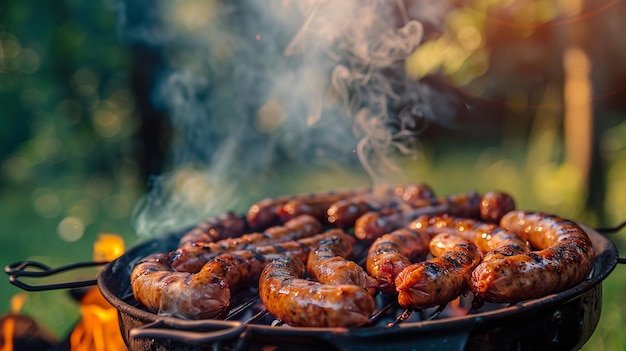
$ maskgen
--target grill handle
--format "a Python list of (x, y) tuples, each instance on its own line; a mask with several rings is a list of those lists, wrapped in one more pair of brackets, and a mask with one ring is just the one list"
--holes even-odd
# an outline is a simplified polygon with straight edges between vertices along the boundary
[(4, 269), (5, 273), (9, 275), (9, 282), (15, 286), (27, 291), (44, 291), (62, 289), (71, 289), (97, 285), (97, 279), (48, 284), (34, 285), (28, 284), (20, 280), (20, 277), (43, 278), (70, 271), (84, 268), (100, 266), (108, 264), (108, 261), (101, 261), (81, 262), (70, 264), (56, 268), (52, 268), (42, 263), (35, 261), (26, 260), (7, 265)]
[[(612, 234), (616, 233), (626, 226), (626, 221), (623, 221), (623, 222), (613, 227), (599, 228), (594, 229), (598, 232), (602, 234)], [(622, 264), (626, 264), (626, 258), (618, 257), (617, 259), (617, 263)]]
[(193, 320), (160, 319), (148, 324), (130, 330), (129, 336), (134, 339), (150, 339), (171, 340), (186, 344), (210, 344), (231, 339), (243, 342), (245, 338), (246, 325), (241, 322), (235, 321), (194, 320)]

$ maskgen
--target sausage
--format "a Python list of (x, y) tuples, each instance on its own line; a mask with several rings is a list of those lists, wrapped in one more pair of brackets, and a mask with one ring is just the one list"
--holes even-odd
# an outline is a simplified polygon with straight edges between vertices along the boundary
[(507, 213), (515, 209), (515, 201), (508, 193), (493, 191), (483, 195), (480, 204), (480, 218), (486, 222), (499, 223), (500, 219)]
[(358, 194), (369, 192), (372, 189), (368, 187), (363, 187), (351, 190), (340, 190), (324, 193), (291, 195), (281, 196), (274, 198), (269, 198), (261, 200), (250, 207), (247, 212), (246, 217), (249, 226), (255, 230), (259, 230), (282, 223), (301, 214), (307, 214), (312, 215), (320, 220), (325, 219), (325, 214), (329, 206), (334, 202), (354, 196)]
[(277, 318), (292, 326), (319, 327), (356, 327), (370, 324), (369, 317), (375, 309), (375, 304), (371, 295), (364, 289), (356, 285), (330, 285), (303, 279), (305, 272), (304, 264), (298, 260), (288, 257), (282, 257), (271, 262), (264, 268), (259, 281), (259, 293), (261, 300), (268, 311)]
[(310, 251), (307, 264), (307, 269), (311, 277), (321, 283), (326, 284), (335, 285), (350, 284), (359, 286), (365, 289), (371, 295), (376, 295), (378, 285), (377, 281), (366, 273), (360, 265), (348, 259), (352, 254), (354, 241), (352, 237), (348, 237), (350, 240), (340, 236), (333, 236), (319, 242), (316, 248)]
[(309, 214), (322, 221), (327, 222), (327, 212), (330, 206), (339, 201), (345, 200), (360, 196), (364, 194), (368, 194), (372, 192), (372, 188), (368, 187), (362, 187), (354, 190), (345, 190), (331, 193), (310, 195), (308, 198), (302, 197), (288, 201), (283, 206), (278, 209), (278, 215), (281, 221), (285, 221), (298, 215), (303, 214)]
[(570, 220), (540, 212), (512, 211), (503, 216), (499, 225), (527, 239), (538, 251), (534, 251), (511, 255), (504, 253), (495, 253), (486, 258), (473, 272), (470, 282), (470, 289), (479, 300), (501, 303), (508, 303), (541, 297), (567, 289), (581, 282), (591, 271), (594, 261), (594, 254), (591, 241), (582, 228)]
[(227, 212), (215, 217), (210, 218), (200, 223), (195, 227), (181, 237), (179, 241), (179, 246), (192, 245), (196, 242), (213, 242), (224, 239), (243, 235), (247, 229), (247, 224), (244, 218), (231, 212)]
[(398, 294), (398, 303), (404, 307), (418, 309), (422, 309), (447, 303), (468, 291), (468, 282), (474, 268), (481, 262), (482, 254), (477, 245), (463, 238), (447, 233), (442, 233), (432, 237), (434, 241), (444, 241), (449, 249), (440, 256), (410, 265), (400, 272), (396, 278), (395, 283)]
[(170, 254), (169, 259), (174, 270), (194, 273), (199, 271), (202, 266), (211, 258), (220, 253), (227, 251), (294, 240), (319, 233), (323, 230), (322, 225), (318, 220), (308, 215), (302, 215), (286, 222), (284, 225), (271, 227), (262, 232), (245, 234), (237, 238), (229, 238), (214, 242), (196, 242), (188, 244), (178, 248)]
[(223, 280), (216, 279), (206, 272), (200, 272), (195, 274), (184, 272), (175, 272), (171, 266), (166, 253), (158, 253), (146, 257), (140, 260), (133, 269), (130, 277), (132, 290), (136, 300), (150, 310), (163, 315), (171, 315), (196, 319), (211, 318), (215, 313), (205, 311), (223, 311), (228, 308), (223, 301), (230, 301), (230, 291)]
[[(422, 216), (408, 226), (424, 233), (431, 237), (439, 233), (445, 232), (451, 234), (460, 236), (475, 243), (484, 254), (497, 250), (501, 252), (517, 253), (528, 252), (531, 248), (530, 243), (522, 237), (505, 229), (494, 223), (487, 223), (472, 219), (446, 215), (430, 217), (428, 216)], [(440, 256), (446, 248), (440, 243), (434, 245), (431, 240), (430, 251), (435, 256)]]
[(380, 237), (373, 242), (368, 251), (366, 263), (366, 269), (369, 274), (377, 280), (381, 292), (388, 294), (396, 294), (395, 283), (395, 279), (399, 272), (412, 263), (425, 259), (429, 251), (429, 244), (430, 238), (426, 233), (413, 230), (409, 228), (402, 228)]
[(154, 254), (140, 260), (131, 272), (131, 285), (135, 299), (151, 311), (166, 315), (174, 315), (189, 319), (223, 318), (227, 313), (230, 306), (231, 295), (245, 287), (257, 285), (260, 274), (267, 263), (279, 257), (288, 256), (298, 260), (307, 260), (311, 247), (326, 238), (333, 236), (349, 236), (339, 229), (333, 229), (321, 234), (295, 241), (257, 247), (246, 250), (239, 250), (223, 253), (214, 257), (204, 265), (200, 271), (196, 273), (174, 271), (165, 254)]
[(410, 185), (376, 188), (372, 192), (351, 198), (338, 201), (332, 204), (327, 211), (327, 221), (331, 224), (343, 228), (348, 228), (353, 227), (357, 219), (361, 216), (370, 211), (387, 211), (391, 209), (401, 208), (403, 206), (408, 207), (414, 202), (420, 199), (429, 199), (434, 198), (434, 192), (428, 185), (424, 183)]
[(366, 242), (371, 242), (384, 234), (403, 227), (407, 225), (412, 221), (423, 215), (437, 215), (447, 213), (453, 215), (462, 217), (477, 218), (479, 215), (479, 206), (481, 198), (479, 194), (474, 192), (430, 199), (423, 199), (414, 201), (411, 209), (394, 213), (387, 215), (383, 215), (377, 212), (368, 212), (357, 219), (354, 228), (354, 233), (357, 238)]

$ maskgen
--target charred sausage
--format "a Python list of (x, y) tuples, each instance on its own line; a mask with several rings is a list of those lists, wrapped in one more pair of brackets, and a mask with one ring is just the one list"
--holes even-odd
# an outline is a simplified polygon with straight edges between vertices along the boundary
[(169, 258), (173, 268), (178, 271), (195, 273), (199, 271), (201, 267), (213, 257), (223, 252), (257, 246), (289, 241), (311, 236), (322, 231), (322, 224), (316, 219), (308, 215), (303, 215), (286, 222), (284, 225), (271, 227), (262, 232), (245, 234), (236, 238), (229, 238), (214, 242), (193, 242), (178, 248), (170, 254)]
[(429, 245), (430, 237), (425, 233), (407, 228), (403, 228), (384, 235), (374, 241), (368, 251), (366, 263), (366, 269), (369, 274), (377, 280), (380, 289), (383, 293), (390, 294), (396, 294), (395, 283), (395, 279), (399, 272), (412, 263), (425, 259), (429, 251)]
[(213, 242), (228, 238), (240, 236), (244, 234), (247, 229), (247, 224), (244, 218), (231, 212), (227, 212), (218, 216), (210, 218), (198, 224), (198, 225), (182, 236), (179, 242), (179, 246), (192, 245), (197, 242)]
[(357, 189), (345, 190), (340, 190), (323, 193), (290, 195), (264, 199), (252, 205), (248, 210), (246, 216), (247, 221), (250, 227), (256, 230), (259, 230), (282, 223), (301, 214), (307, 214), (312, 215), (321, 221), (325, 220), (328, 207), (334, 202), (368, 192), (372, 189), (368, 187), (362, 187)]
[(430, 199), (424, 199), (414, 202), (411, 209), (398, 212), (387, 215), (383, 215), (377, 212), (369, 212), (358, 218), (355, 223), (354, 229), (354, 233), (357, 238), (367, 242), (371, 242), (384, 234), (406, 226), (412, 221), (423, 215), (437, 215), (447, 213), (457, 216), (472, 218), (477, 218), (479, 215), (479, 206), (481, 198), (479, 194), (475, 192), (470, 192), (463, 194), (458, 194), (445, 197)]
[(474, 270), (470, 283), (470, 288), (476, 297), (485, 301), (504, 303), (513, 302), (540, 297), (567, 289), (581, 282), (591, 271), (594, 261), (594, 254), (591, 241), (582, 228), (574, 222), (560, 217), (539, 212), (513, 211), (506, 214), (501, 220), (500, 226), (527, 239), (539, 251), (534, 251), (511, 255), (504, 253), (490, 255)]
[(430, 199), (434, 198), (434, 192), (428, 185), (424, 183), (402, 186), (379, 187), (372, 190), (372, 192), (351, 198), (338, 201), (333, 204), (328, 208), (327, 215), (327, 221), (331, 224), (341, 228), (348, 228), (353, 227), (357, 219), (361, 216), (370, 211), (384, 212), (405, 207), (410, 207), (414, 202), (426, 199)]
[(360, 265), (348, 259), (354, 253), (352, 252), (354, 240), (346, 240), (353, 238), (342, 236), (334, 236), (323, 240), (312, 250), (310, 251), (307, 264), (307, 269), (311, 277), (321, 283), (333, 285), (351, 284), (362, 287), (372, 295), (376, 294), (378, 285), (377, 281), (366, 273)]
[(331, 236), (349, 236), (339, 229), (333, 229), (321, 234), (295, 241), (257, 247), (246, 250), (239, 250), (223, 253), (216, 256), (206, 263), (199, 272), (194, 273), (174, 271), (165, 254), (155, 254), (140, 260), (131, 272), (131, 285), (135, 299), (151, 311), (161, 314), (178, 316), (191, 319), (224, 318), (230, 306), (231, 294), (245, 287), (257, 285), (260, 273), (268, 262), (279, 257), (288, 256), (298, 260), (307, 260), (310, 249), (320, 241)]
[(305, 272), (304, 264), (298, 260), (288, 257), (282, 257), (271, 262), (264, 268), (259, 281), (259, 293), (261, 300), (268, 311), (276, 317), (291, 326), (322, 327), (356, 327), (366, 325), (370, 323), (369, 317), (375, 309), (375, 304), (371, 295), (364, 289), (356, 285), (330, 285), (303, 279)]
[[(503, 228), (496, 224), (483, 222), (477, 220), (446, 215), (432, 217), (424, 216), (419, 218), (411, 223), (409, 227), (425, 233), (431, 237), (439, 233), (445, 232), (451, 234), (460, 236), (475, 243), (484, 254), (497, 250), (501, 252), (519, 253), (530, 251), (530, 243), (522, 237)], [(440, 256), (446, 248), (445, 242), (435, 243), (431, 242), (430, 247), (431, 253), (435, 256)]]
[(468, 291), (468, 282), (473, 270), (481, 261), (482, 253), (474, 243), (460, 237), (446, 233), (436, 235), (432, 240), (448, 242), (444, 245), (449, 248), (440, 256), (417, 263), (408, 266), (397, 275), (395, 283), (398, 294), (398, 301), (401, 306), (409, 308), (422, 309), (447, 303)]
[(515, 201), (508, 193), (494, 191), (493, 192), (489, 192), (483, 195), (480, 204), (480, 218), (484, 221), (499, 224), (500, 219), (507, 213), (515, 209)]

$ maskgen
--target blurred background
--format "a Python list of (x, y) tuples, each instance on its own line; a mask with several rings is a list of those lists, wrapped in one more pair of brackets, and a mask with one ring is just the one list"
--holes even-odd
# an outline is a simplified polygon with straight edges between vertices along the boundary
[[(233, 1), (203, 0), (149, 1), (94, 1), (64, 0), (45, 2), (4, 0), (0, 4), (0, 264), (5, 265), (30, 258), (54, 266), (94, 259), (94, 246), (104, 233), (121, 237), (126, 248), (167, 231), (179, 229), (226, 210), (244, 211), (254, 201), (267, 196), (389, 182), (427, 182), (441, 195), (470, 191), (504, 190), (514, 196), (518, 208), (549, 211), (597, 227), (613, 227), (626, 219), (626, 43), (622, 38), (626, 5), (621, 1), (598, 0), (346, 1), (340, 5), (320, 0)], [(81, 319), (78, 303), (67, 291), (25, 292), (5, 282), (0, 290), (0, 313), (14, 312), (31, 317), (58, 338), (64, 339)], [(625, 350), (624, 268), (618, 266), (605, 282), (602, 319), (586, 350)], [(620, 249), (624, 247), (625, 230), (611, 236)], [(74, 274), (71, 278), (95, 277), (94, 271)]]

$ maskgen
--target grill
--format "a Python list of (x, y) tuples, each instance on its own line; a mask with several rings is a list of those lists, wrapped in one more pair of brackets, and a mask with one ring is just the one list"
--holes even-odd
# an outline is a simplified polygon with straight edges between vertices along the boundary
[[(129, 281), (130, 270), (138, 260), (154, 252), (166, 252), (176, 248), (182, 232), (151, 240), (132, 248), (123, 255), (110, 263), (98, 274), (96, 282), (104, 297), (119, 311), (121, 335), (130, 350), (204, 350), (208, 349), (239, 350), (395, 350), (413, 349), (462, 350), (529, 350), (548, 347), (553, 350), (578, 350), (591, 336), (599, 321), (602, 302), (602, 282), (621, 261), (614, 243), (596, 230), (584, 226), (593, 242), (596, 257), (593, 271), (588, 278), (573, 288), (538, 299), (525, 301), (512, 305), (485, 304), (479, 308), (472, 306), (472, 296), (462, 297), (457, 305), (418, 311), (412, 311), (401, 308), (392, 299), (381, 294), (377, 298), (377, 309), (371, 317), (373, 325), (362, 328), (307, 328), (282, 325), (264, 309), (254, 289), (235, 295), (230, 312), (225, 320), (203, 320), (193, 321), (158, 315), (147, 310), (134, 300)], [(19, 280), (20, 276), (34, 276), (54, 274), (64, 269), (49, 269), (43, 265), (30, 262), (22, 262), (5, 268), (12, 283), (28, 290), (73, 287), (95, 283), (90, 281), (39, 287), (28, 286)], [(36, 273), (28, 268), (33, 265), (39, 269)], [(73, 269), (80, 265), (73, 265), (68, 269)], [(618, 230), (614, 228), (601, 231)]]

